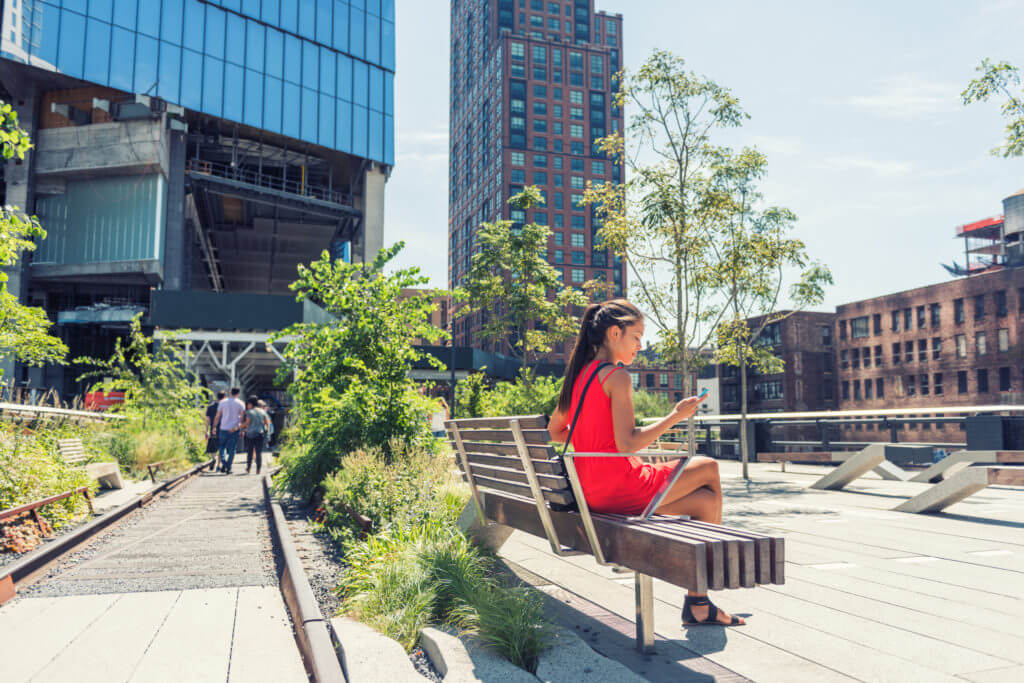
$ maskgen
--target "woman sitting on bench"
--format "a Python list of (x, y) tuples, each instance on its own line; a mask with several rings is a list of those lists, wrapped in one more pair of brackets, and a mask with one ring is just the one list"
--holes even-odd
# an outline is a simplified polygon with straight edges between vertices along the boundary
[[(677, 423), (694, 415), (702, 398), (688, 397), (677, 403), (672, 413), (651, 425), (636, 427), (629, 373), (618, 371), (634, 360), (641, 349), (644, 330), (644, 316), (634, 305), (622, 298), (588, 306), (581, 321), (581, 328), (566, 373), (558, 405), (550, 419), (549, 431), (554, 441), (565, 442), (584, 387), (586, 391), (572, 436), (572, 444), (576, 452), (636, 453), (646, 448)], [(649, 464), (634, 456), (618, 458), (582, 458), (575, 460), (580, 482), (588, 505), (593, 512), (632, 515), (640, 514), (671, 475), (677, 463)], [(682, 472), (655, 512), (666, 515), (687, 515), (696, 520), (717, 524), (722, 522), (722, 496), (717, 461), (697, 455), (688, 459)], [(705, 595), (689, 591), (685, 599), (682, 616), (684, 625), (710, 624), (740, 625), (745, 622), (715, 607)], [(588, 379), (596, 373), (595, 380), (587, 386)]]

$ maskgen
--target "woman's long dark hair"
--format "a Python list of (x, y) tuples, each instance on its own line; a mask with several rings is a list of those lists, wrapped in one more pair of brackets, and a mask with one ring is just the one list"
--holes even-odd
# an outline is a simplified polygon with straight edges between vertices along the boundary
[(581, 325), (574, 348), (567, 366), (565, 376), (557, 407), (564, 413), (568, 412), (572, 399), (572, 394), (576, 380), (586, 364), (591, 361), (604, 341), (607, 330), (614, 325), (622, 329), (643, 319), (642, 313), (631, 303), (624, 299), (614, 299), (598, 304), (590, 304), (586, 309), (581, 319)]

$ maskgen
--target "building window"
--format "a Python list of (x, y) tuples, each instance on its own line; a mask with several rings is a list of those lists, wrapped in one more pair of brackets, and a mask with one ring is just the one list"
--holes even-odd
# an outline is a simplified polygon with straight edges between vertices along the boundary
[(511, 152), (510, 157), (511, 163), (512, 165), (523, 166), (525, 163), (525, 154), (521, 152)]
[(780, 381), (769, 381), (755, 384), (755, 400), (781, 400), (783, 397), (783, 383)]
[(943, 373), (934, 373), (933, 378), (933, 393), (938, 396), (943, 394)]
[(564, 263), (564, 254), (563, 250), (557, 249), (554, 252), (554, 263)]
[(578, 124), (570, 124), (570, 136), (574, 138), (583, 138), (583, 126)]
[(822, 342), (823, 346), (832, 346), (832, 330), (831, 326), (821, 326)]
[(1007, 314), (1007, 299), (1005, 289), (994, 292), (996, 313), (997, 317), (1005, 317)]
[[(533, 154), (533, 163), (535, 167), (547, 167), (547, 156), (543, 154)], [(545, 180), (544, 182), (540, 184), (546, 184)]]
[(580, 176), (571, 176), (570, 183), (571, 188), (576, 189), (584, 189), (584, 178)]
[(839, 340), (844, 340), (847, 338), (846, 323), (845, 319), (838, 322), (839, 332)]
[(833, 381), (830, 379), (824, 379), (822, 385), (822, 394), (823, 400), (830, 401), (834, 399), (834, 392)]
[(929, 378), (928, 374), (920, 374), (920, 392), (923, 397), (930, 394), (929, 386)]
[(900, 329), (900, 310), (892, 310), (891, 313), (891, 331), (898, 332)]
[(525, 172), (520, 169), (510, 169), (510, 182), (517, 184), (525, 184)]
[(585, 217), (578, 215), (571, 215), (571, 228), (580, 230), (585, 229)]
[(978, 356), (983, 356), (987, 354), (987, 342), (986, 333), (980, 332), (976, 334), (976, 352)]
[(571, 240), (571, 246), (576, 247), (581, 247), (581, 248), (585, 246), (585, 237), (581, 234), (573, 233), (570, 238)]
[(954, 322), (957, 324), (962, 324), (965, 320), (965, 314), (964, 301), (962, 298), (954, 300)]
[(853, 339), (866, 338), (869, 334), (869, 320), (867, 316), (862, 316), (851, 320), (851, 338)]
[(533, 172), (533, 185), (547, 185), (547, 176), (546, 172), (538, 171)]
[(980, 294), (974, 296), (974, 320), (982, 320), (985, 316), (985, 307), (984, 294)]
[(893, 365), (898, 365), (901, 361), (901, 346), (900, 342), (894, 342), (892, 345), (892, 361)]
[(880, 335), (882, 331), (881, 314), (875, 314), (872, 316), (873, 328), (873, 335)]
[(1003, 328), (998, 330), (997, 333), (998, 348), (999, 352), (1007, 352), (1009, 349), (1009, 334), (1008, 329)]
[(853, 380), (853, 400), (857, 401), (861, 399), (861, 384), (860, 380)]
[(918, 329), (924, 328), (926, 324), (925, 307), (924, 305), (916, 307), (917, 321), (917, 325)]
[(916, 379), (914, 375), (907, 375), (904, 379), (904, 385), (906, 396), (911, 397), (916, 395)]
[(554, 243), (557, 245), (564, 245), (564, 233), (560, 232), (554, 232)]
[(860, 356), (860, 348), (852, 348), (851, 351), (851, 362), (850, 364), (852, 368), (860, 368), (860, 361), (859, 363)]
[(906, 363), (912, 363), (914, 358), (914, 346), (912, 341), (907, 341), (904, 345), (904, 359)]
[(884, 398), (884, 378), (876, 378), (875, 382), (876, 388), (876, 397), (880, 399)]
[(865, 399), (871, 399), (872, 395), (873, 383), (871, 379), (865, 379), (863, 387)]
[(548, 225), (548, 217), (547, 212), (540, 212), (534, 211), (534, 223), (538, 225)]
[(968, 389), (967, 371), (962, 370), (957, 372), (957, 382), (958, 394), (962, 394), (967, 393)]
[(840, 365), (841, 369), (846, 369), (849, 365), (848, 356), (848, 352), (845, 348), (840, 351)]
[(645, 386), (651, 388), (655, 387), (655, 379), (653, 373), (647, 373), (645, 376)]
[(912, 329), (913, 313), (911, 308), (906, 308), (908, 309), (904, 309), (904, 330), (909, 331)]
[(777, 346), (781, 344), (781, 329), (778, 322), (766, 325), (758, 339), (759, 342), (767, 346)]
[(673, 374), (673, 384), (675, 389), (682, 389), (682, 375), (678, 374)]
[(940, 324), (940, 305), (937, 303), (931, 303), (929, 307), (930, 309), (930, 322), (932, 327), (938, 327)]
[(525, 52), (524, 45), (525, 44), (513, 41), (510, 44), (510, 53), (512, 58), (521, 60), (525, 58)]
[(977, 393), (989, 393), (988, 378), (988, 369), (977, 369)]
[(572, 269), (571, 277), (573, 283), (583, 283), (585, 278), (585, 271), (582, 269)]
[(1010, 367), (999, 367), (999, 391), (1011, 391), (1011, 380)]
[(882, 346), (877, 344), (874, 348), (874, 365), (877, 367), (883, 365), (882, 350)]
[(631, 383), (633, 388), (635, 389), (639, 388), (640, 384), (640, 378), (639, 374), (634, 372), (630, 372)]
[(932, 359), (937, 360), (941, 358), (941, 343), (942, 341), (940, 337), (933, 337), (931, 341), (932, 347)]
[(842, 400), (849, 400), (850, 396), (850, 389), (848, 381), (841, 381), (841, 394)]
[(956, 354), (957, 358), (966, 358), (967, 354), (966, 339), (966, 335), (960, 334), (955, 336), (956, 350)]
[(659, 373), (659, 386), (662, 388), (666, 388), (669, 386), (668, 379), (668, 373)]
[(918, 340), (918, 361), (923, 363), (927, 361), (928, 353), (928, 343), (926, 339)]

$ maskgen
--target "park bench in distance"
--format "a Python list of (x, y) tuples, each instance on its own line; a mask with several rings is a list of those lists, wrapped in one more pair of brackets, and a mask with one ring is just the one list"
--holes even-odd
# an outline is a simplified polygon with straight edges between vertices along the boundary
[[(582, 495), (573, 460), (579, 457), (618, 457), (635, 454), (567, 454), (564, 463), (556, 459), (556, 452), (549, 442), (545, 415), (452, 420), (445, 423), (460, 467), (471, 488), (474, 501), (484, 523), (506, 526), (506, 535), (492, 534), (493, 545), (500, 545), (513, 528), (548, 540), (554, 553), (561, 555), (591, 554), (599, 564), (625, 568), (635, 573), (637, 649), (650, 652), (654, 643), (652, 577), (698, 592), (784, 583), (784, 539), (708, 523), (661, 516), (643, 522), (624, 515), (591, 513)], [(664, 454), (643, 452), (634, 455), (643, 459)]]
[(91, 478), (97, 479), (100, 483), (110, 488), (119, 489), (123, 488), (123, 480), (117, 463), (110, 462), (85, 463), (89, 458), (80, 438), (58, 439), (58, 447), (61, 455), (68, 464), (74, 466), (81, 466)]

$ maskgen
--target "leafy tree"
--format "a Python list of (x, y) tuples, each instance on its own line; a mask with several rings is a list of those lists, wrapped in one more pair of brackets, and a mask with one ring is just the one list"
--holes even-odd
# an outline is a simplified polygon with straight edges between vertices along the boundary
[(300, 300), (314, 301), (333, 317), (328, 322), (294, 324), (276, 336), (288, 342), (283, 354), (287, 362), (280, 372), (281, 379), (296, 376), (288, 389), (295, 399), (293, 435), (303, 448), (285, 464), (285, 484), (295, 492), (308, 493), (341, 464), (341, 458), (358, 447), (378, 447), (390, 462), (401, 445), (429, 442), (427, 415), (432, 402), (422, 395), (409, 373), (414, 363), (424, 359), (441, 370), (441, 363), (416, 349), (413, 341), (420, 337), (434, 343), (446, 334), (429, 323), (435, 304), (430, 296), (402, 297), (402, 289), (424, 286), (428, 281), (416, 267), (385, 274), (384, 268), (404, 246), (402, 242), (380, 251), (373, 263), (351, 264), (332, 259), (326, 250), (318, 261), (298, 268), (298, 279), (290, 286)]
[[(508, 343), (513, 353), (523, 360), (522, 378), (528, 383), (532, 380), (532, 366), (543, 356), (551, 352), (553, 345), (573, 337), (578, 330), (578, 320), (569, 312), (572, 306), (583, 306), (587, 300), (583, 293), (562, 283), (560, 271), (548, 263), (546, 256), (551, 230), (546, 226), (528, 223), (516, 228), (510, 220), (499, 220), (492, 223), (482, 223), (476, 238), (480, 248), (473, 257), (467, 283), (458, 294), (458, 300), (467, 303), (457, 314), (480, 313), (482, 322), (480, 335), (497, 344)], [(544, 204), (541, 192), (536, 186), (528, 186), (508, 202), (515, 208), (525, 211)]]
[[(68, 349), (60, 339), (49, 334), (51, 324), (42, 308), (24, 306), (7, 290), (8, 274), (5, 269), (16, 266), (23, 251), (33, 251), (36, 247), (35, 241), (46, 238), (46, 233), (35, 216), (26, 216), (15, 206), (4, 206), (0, 211), (0, 357), (11, 357), (30, 365), (41, 365), (48, 362), (63, 363)], [(0, 102), (0, 147), (4, 160), (15, 158), (21, 160), (32, 146), (28, 135), (19, 125), (17, 114), (9, 104)]]
[(502, 381), (490, 387), (484, 373), (480, 372), (469, 375), (460, 385), (459, 400), (459, 414), (465, 417), (479, 417), (517, 415), (551, 414), (556, 406), (563, 379), (562, 377), (540, 376), (525, 382), (521, 375), (517, 381)]
[(660, 418), (671, 412), (674, 407), (675, 403), (666, 396), (655, 392), (648, 392), (642, 389), (638, 389), (633, 391), (633, 400), (635, 419), (638, 426), (642, 425), (644, 419), (651, 418)]
[(984, 58), (976, 70), (981, 75), (971, 81), (961, 94), (963, 105), (986, 100), (1001, 95), (1006, 97), (1000, 108), (1006, 122), (1005, 131), (1006, 136), (1004, 145), (992, 150), (993, 155), (1011, 157), (1024, 155), (1024, 86), (1019, 69), (1005, 61), (995, 64)]
[(73, 360), (75, 364), (92, 367), (80, 376), (78, 381), (95, 380), (89, 390), (106, 392), (117, 391), (124, 393), (125, 401), (115, 406), (115, 410), (139, 413), (143, 417), (181, 410), (191, 410), (203, 405), (209, 400), (210, 390), (199, 385), (196, 375), (185, 368), (183, 347), (172, 331), (155, 340), (141, 332), (141, 313), (134, 316), (130, 324), (126, 344), (122, 338), (116, 339), (114, 351), (109, 358), (80, 357)]
[[(744, 479), (748, 477), (749, 445), (747, 441), (747, 367), (752, 366), (763, 374), (782, 372), (783, 363), (760, 338), (768, 325), (778, 323), (799, 310), (821, 303), (824, 297), (824, 285), (833, 283), (831, 272), (823, 264), (809, 261), (804, 242), (789, 235), (797, 217), (787, 209), (779, 207), (760, 208), (762, 196), (755, 185), (765, 174), (766, 158), (755, 150), (747, 148), (735, 155), (723, 151), (712, 176), (712, 189), (720, 195), (720, 203), (732, 218), (719, 248), (721, 255), (720, 269), (727, 288), (730, 303), (727, 318), (717, 327), (716, 362), (739, 367), (741, 406), (740, 437)], [(787, 276), (797, 276), (786, 291), (795, 310), (777, 311)]]
[[(597, 235), (604, 245), (625, 258), (631, 273), (629, 294), (656, 329), (659, 355), (684, 375), (688, 393), (696, 393), (691, 371), (703, 364), (703, 353), (713, 341), (718, 324), (729, 310), (729, 291), (721, 270), (722, 254), (718, 246), (729, 221), (729, 207), (713, 186), (716, 167), (723, 162), (722, 148), (712, 143), (714, 130), (737, 127), (748, 117), (729, 89), (685, 69), (685, 61), (668, 52), (658, 50), (634, 73), (623, 71), (618, 75), (619, 87), (613, 98), (614, 107), (631, 107), (636, 113), (625, 126), (630, 145), (620, 133), (599, 140), (599, 149), (628, 170), (625, 183), (588, 184), (584, 201), (593, 205), (602, 226)], [(695, 449), (692, 417), (690, 423), (690, 449)]]

